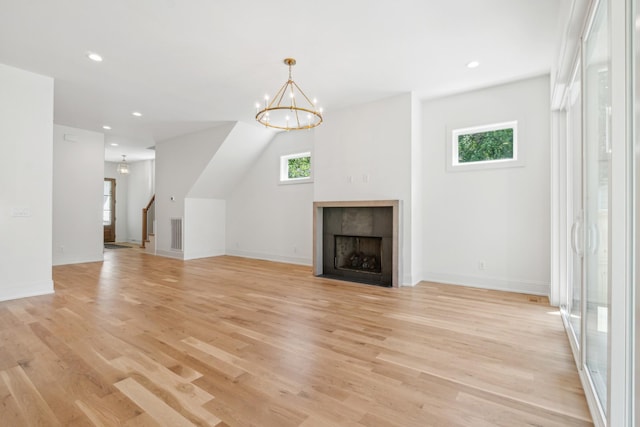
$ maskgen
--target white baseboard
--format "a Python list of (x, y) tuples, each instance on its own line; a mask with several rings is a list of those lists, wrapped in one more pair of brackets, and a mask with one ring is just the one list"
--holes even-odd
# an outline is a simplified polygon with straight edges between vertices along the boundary
[(219, 251), (216, 251), (206, 252), (191, 254), (185, 254), (183, 259), (186, 260), (198, 259), (205, 258), (221, 256), (225, 255), (227, 253), (223, 250)]
[(312, 258), (295, 257), (280, 255), (262, 253), (249, 251), (235, 250), (228, 250), (226, 253), (227, 255), (248, 258), (272, 261), (293, 264), (307, 266), (312, 266)]
[(16, 283), (8, 285), (2, 285), (0, 288), (0, 301), (4, 301), (49, 294), (54, 293), (53, 280), (44, 280), (46, 281), (41, 281), (26, 283)]
[(55, 266), (86, 263), (97, 262), (104, 262), (104, 257), (102, 253), (98, 256), (88, 257), (82, 257), (80, 258), (76, 257), (72, 257), (66, 258), (62, 257), (57, 259), (54, 259), (52, 265)]
[(155, 255), (170, 258), (182, 260), (184, 260), (184, 253), (180, 251), (174, 251), (156, 250)]
[(407, 276), (405, 275), (399, 285), (401, 287), (413, 287), (420, 283), (420, 280), (414, 281), (413, 276)]
[(459, 285), (479, 288), (520, 293), (543, 296), (549, 296), (550, 292), (550, 283), (537, 281), (510, 279), (480, 276), (472, 276), (430, 272), (426, 272), (423, 277), (423, 281), (428, 281), (455, 285)]

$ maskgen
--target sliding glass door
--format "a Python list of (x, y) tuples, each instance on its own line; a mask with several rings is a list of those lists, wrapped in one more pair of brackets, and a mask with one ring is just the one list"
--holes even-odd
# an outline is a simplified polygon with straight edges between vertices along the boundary
[(585, 368), (603, 412), (606, 412), (607, 402), (608, 364), (609, 285), (609, 208), (611, 151), (610, 108), (610, 62), (608, 16), (608, 1), (600, 0), (598, 4), (592, 22), (585, 39), (583, 49), (584, 113), (584, 244), (584, 291), (583, 312), (584, 358)]
[(564, 92), (563, 106), (566, 120), (567, 161), (560, 164), (566, 168), (567, 188), (566, 209), (567, 233), (561, 236), (572, 243), (567, 251), (566, 268), (567, 287), (562, 302), (562, 311), (595, 424), (625, 427), (639, 425), (640, 356), (639, 344), (640, 277), (639, 223), (640, 201), (640, 16), (640, 0), (619, 1), (594, 0), (590, 5), (585, 31), (582, 35), (580, 62), (575, 67), (582, 72), (576, 73)]

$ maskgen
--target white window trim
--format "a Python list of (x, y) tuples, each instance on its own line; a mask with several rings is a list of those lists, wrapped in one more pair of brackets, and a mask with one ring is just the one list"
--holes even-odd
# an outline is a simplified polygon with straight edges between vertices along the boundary
[[(519, 167), (524, 166), (524, 160), (518, 138), (518, 121), (505, 122), (457, 129), (451, 130), (451, 138), (447, 145), (447, 171), (451, 172), (500, 168)], [(459, 135), (478, 133), (497, 130), (508, 129), (513, 128), (513, 158), (507, 159), (491, 160), (472, 162), (458, 163), (458, 139)]]
[(313, 157), (310, 151), (306, 152), (284, 155), (280, 156), (280, 163), (279, 184), (287, 185), (292, 184), (298, 184), (309, 183), (313, 182), (313, 161), (311, 158), (310, 177), (294, 178), (288, 178), (288, 161), (291, 159), (305, 157)]

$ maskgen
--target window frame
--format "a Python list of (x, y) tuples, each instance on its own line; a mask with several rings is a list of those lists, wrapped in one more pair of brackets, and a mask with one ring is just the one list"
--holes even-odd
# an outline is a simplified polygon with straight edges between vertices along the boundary
[[(288, 154), (280, 156), (279, 179), (279, 184), (297, 184), (308, 183), (313, 182), (313, 170), (312, 155), (311, 151)], [(309, 177), (290, 178), (288, 177), (289, 165), (289, 160), (299, 158), (303, 158), (305, 157), (309, 157), (310, 161)]]
[[(449, 142), (447, 142), (447, 171), (460, 171), (503, 168), (524, 166), (524, 160), (522, 155), (522, 151), (518, 136), (518, 120), (461, 128), (451, 130), (451, 136)], [(459, 136), (500, 130), (505, 129), (513, 129), (513, 157), (505, 159), (487, 160), (459, 163), (459, 144), (458, 140)]]

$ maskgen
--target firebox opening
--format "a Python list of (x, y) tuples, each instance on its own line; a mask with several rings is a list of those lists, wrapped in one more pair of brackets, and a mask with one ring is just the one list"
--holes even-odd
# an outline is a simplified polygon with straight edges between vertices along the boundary
[(347, 270), (373, 274), (381, 274), (382, 270), (382, 237), (359, 236), (335, 235), (334, 268), (341, 270)]

